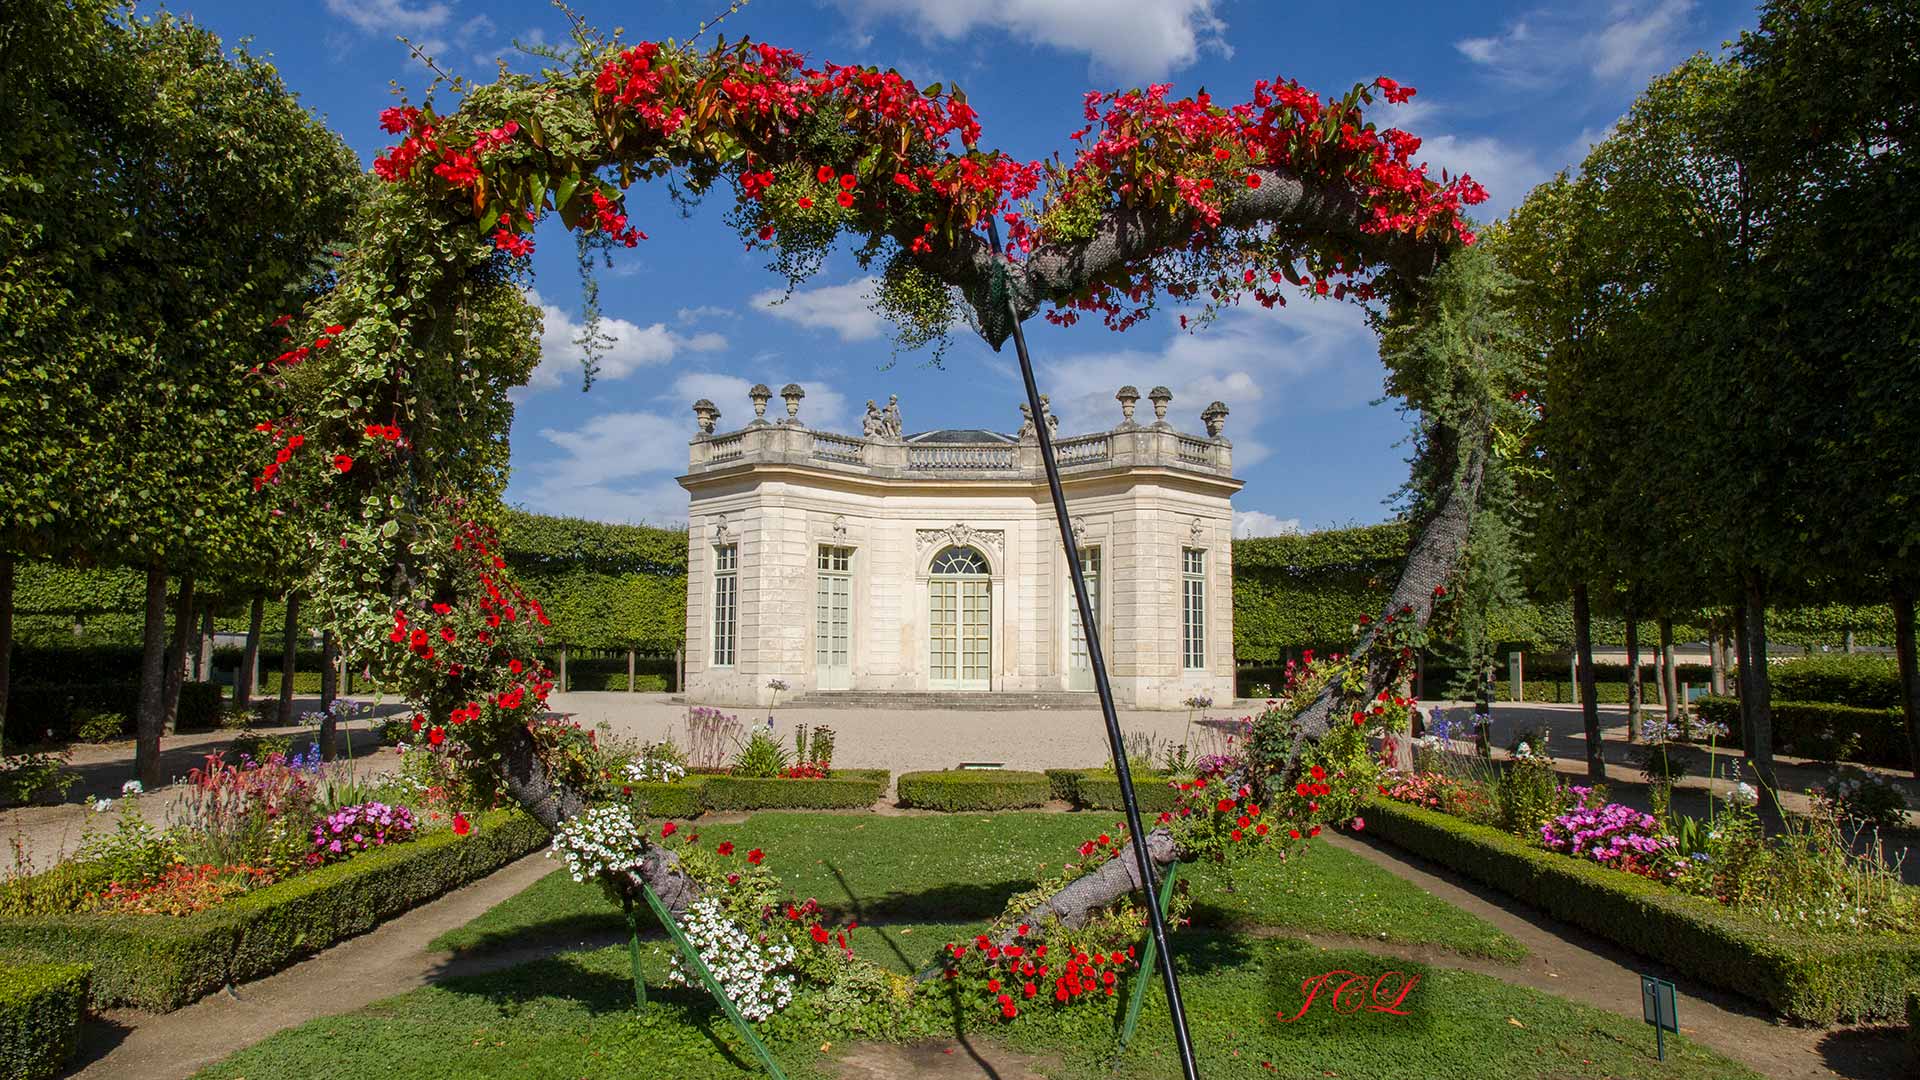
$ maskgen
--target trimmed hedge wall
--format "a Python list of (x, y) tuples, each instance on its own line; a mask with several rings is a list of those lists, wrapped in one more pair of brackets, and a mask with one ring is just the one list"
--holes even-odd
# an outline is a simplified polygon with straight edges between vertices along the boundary
[(60, 1074), (76, 1050), (87, 1001), (90, 970), (86, 964), (54, 963), (50, 964), (0, 965), (0, 1080), (41, 1080)]
[[(1806, 701), (1774, 700), (1770, 705), (1776, 751), (1822, 761), (1846, 761), (1907, 769), (1910, 756), (1903, 713), (1898, 708), (1876, 709)], [(1707, 696), (1696, 700), (1695, 708), (1703, 718), (1727, 724), (1732, 744), (1740, 744), (1741, 720), (1738, 698)]]
[(1001, 810), (1041, 806), (1052, 796), (1051, 778), (1044, 773), (1004, 770), (947, 770), (904, 773), (898, 778), (896, 789), (898, 801), (902, 806), (954, 812)]
[[(1118, 777), (1103, 771), (1085, 769), (1048, 769), (1045, 773), (1049, 780), (1053, 796), (1073, 803), (1076, 809), (1119, 810), (1123, 808)], [(1157, 813), (1172, 809), (1175, 802), (1175, 793), (1160, 774), (1135, 775), (1134, 791), (1141, 811)]]
[(701, 806), (710, 810), (817, 809), (868, 809), (880, 799), (887, 787), (891, 773), (887, 770), (843, 769), (824, 779), (753, 778), (718, 775), (707, 776), (701, 790)]
[(495, 810), (481, 816), (467, 837), (439, 831), (414, 842), (377, 849), (242, 896), (190, 916), (80, 915), (14, 919), (0, 922), (0, 953), (38, 959), (81, 959), (94, 965), (89, 1000), (95, 1009), (126, 1005), (151, 1011), (172, 1011), (227, 985), (262, 977), (488, 874), (543, 846), (550, 837), (544, 828), (516, 810)]
[(699, 815), (704, 809), (702, 798), (705, 785), (709, 777), (694, 775), (675, 782), (634, 782), (623, 787), (634, 801), (642, 806), (648, 816), (660, 818), (689, 818)]
[(1906, 1010), (1907, 1028), (1905, 1039), (1908, 1053), (1916, 1065), (1920, 1065), (1920, 987), (1909, 992)]
[(1368, 831), (1395, 845), (1446, 866), (1644, 956), (1668, 964), (1696, 979), (1760, 1001), (1789, 1019), (1821, 1024), (1896, 1019), (1904, 1014), (1909, 987), (1920, 978), (1920, 934), (1863, 937), (1801, 933), (1777, 928), (1751, 915), (1675, 891), (1650, 880), (1538, 848), (1510, 834), (1417, 807), (1376, 799), (1367, 808)]
[(1770, 666), (1772, 694), (1779, 699), (1801, 702), (1823, 702), (1878, 709), (1897, 708), (1901, 705), (1897, 660), (1892, 656), (1817, 654)]

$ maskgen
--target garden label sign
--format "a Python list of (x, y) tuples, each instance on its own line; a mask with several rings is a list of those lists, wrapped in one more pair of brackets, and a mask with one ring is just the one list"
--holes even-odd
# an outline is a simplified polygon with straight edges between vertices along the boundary
[(1644, 1022), (1655, 1027), (1658, 1060), (1665, 1061), (1664, 1036), (1667, 1031), (1678, 1033), (1677, 1014), (1677, 993), (1675, 985), (1670, 981), (1647, 975), (1641, 975), (1641, 987)]

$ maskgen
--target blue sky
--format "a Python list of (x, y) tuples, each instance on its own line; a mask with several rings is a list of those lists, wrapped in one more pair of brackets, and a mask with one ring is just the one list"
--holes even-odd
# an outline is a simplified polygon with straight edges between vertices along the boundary
[[(1032, 159), (1069, 145), (1085, 91), (1164, 81), (1242, 101), (1257, 78), (1291, 77), (1329, 94), (1386, 74), (1421, 91), (1379, 117), (1426, 139), (1421, 156), (1437, 168), (1470, 172), (1491, 190), (1490, 215), (1502, 215), (1557, 169), (1576, 165), (1650, 77), (1695, 50), (1714, 50), (1754, 22), (1752, 4), (1738, 0), (1598, 0), (1552, 5), (1481, 3), (1268, 4), (1247, 0), (756, 0), (726, 21), (725, 30), (799, 49), (813, 58), (894, 67), (920, 83), (959, 83), (981, 115), (985, 145)], [(685, 468), (693, 399), (713, 398), (729, 427), (752, 415), (744, 392), (753, 382), (806, 386), (802, 418), (816, 427), (855, 431), (865, 400), (898, 393), (908, 431), (973, 425), (1013, 431), (1022, 397), (1011, 351), (998, 356), (962, 331), (939, 369), (915, 353), (894, 357), (887, 326), (866, 306), (867, 287), (849, 256), (837, 258), (782, 306), (769, 306), (785, 286), (723, 225), (724, 194), (683, 218), (659, 190), (630, 193), (633, 221), (652, 237), (601, 274), (603, 307), (617, 340), (592, 391), (583, 395), (574, 345), (581, 294), (569, 241), (557, 228), (541, 230), (534, 286), (547, 318), (542, 367), (518, 399), (509, 500), (538, 511), (663, 524), (685, 518), (685, 497), (672, 478)], [(1028, 332), (1041, 379), (1068, 434), (1108, 427), (1120, 419), (1112, 394), (1122, 383), (1173, 388), (1172, 421), (1195, 432), (1205, 403), (1224, 399), (1244, 490), (1235, 501), (1241, 534), (1382, 521), (1405, 474), (1407, 419), (1380, 397), (1381, 371), (1371, 334), (1348, 305), (1297, 302), (1281, 311), (1237, 310), (1194, 335), (1164, 315), (1117, 335), (1092, 322), (1064, 330), (1034, 319)], [(565, 40), (567, 22), (555, 8), (532, 0), (320, 0), (298, 3), (180, 0), (171, 8), (273, 56), (290, 86), (369, 162), (390, 141), (375, 121), (394, 84), (420, 89), (429, 79), (395, 36), (411, 37), (447, 69), (483, 79), (503, 56), (517, 69), (535, 66), (513, 43)], [(617, 4), (578, 0), (574, 8), (600, 29), (624, 28), (628, 40), (687, 35), (726, 2)]]

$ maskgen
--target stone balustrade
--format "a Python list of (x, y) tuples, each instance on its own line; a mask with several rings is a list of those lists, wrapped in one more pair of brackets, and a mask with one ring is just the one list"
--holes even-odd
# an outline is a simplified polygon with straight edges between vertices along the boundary
[[(795, 425), (761, 423), (730, 432), (699, 433), (690, 442), (689, 473), (778, 463), (884, 477), (1040, 479), (1044, 474), (1038, 442), (915, 442), (817, 431)], [(1162, 425), (1134, 426), (1055, 439), (1056, 458), (1064, 474), (1157, 467), (1226, 477), (1231, 475), (1231, 443), (1224, 438), (1187, 435)]]

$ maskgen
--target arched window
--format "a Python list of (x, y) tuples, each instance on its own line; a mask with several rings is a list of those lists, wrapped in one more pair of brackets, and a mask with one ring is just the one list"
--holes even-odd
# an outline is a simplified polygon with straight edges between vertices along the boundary
[(931, 566), (931, 575), (990, 575), (990, 567), (984, 556), (973, 547), (950, 547), (937, 554)]

